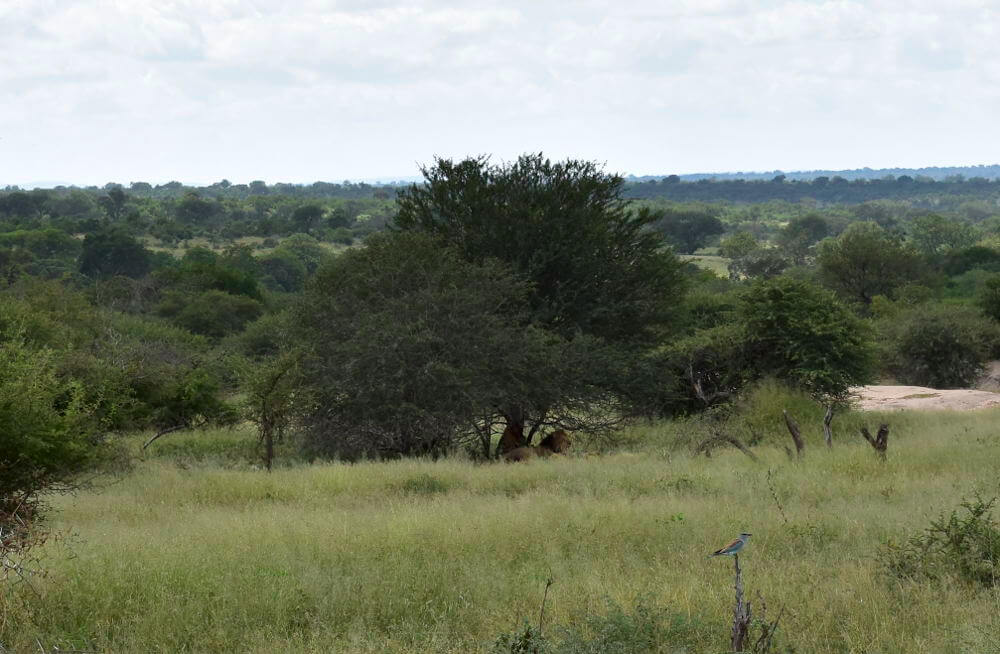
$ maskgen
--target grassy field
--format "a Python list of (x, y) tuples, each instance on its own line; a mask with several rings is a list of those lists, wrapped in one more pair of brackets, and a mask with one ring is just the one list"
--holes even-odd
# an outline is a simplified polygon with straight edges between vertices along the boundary
[(728, 268), (730, 259), (716, 255), (706, 255), (699, 254), (695, 255), (677, 255), (683, 261), (690, 261), (700, 267), (711, 271), (724, 278), (728, 278), (729, 273)]
[[(990, 497), (1000, 493), (1000, 411), (969, 413), (892, 414), (888, 462), (881, 463), (861, 437), (841, 432), (832, 452), (823, 448), (812, 430), (805, 459), (792, 462), (778, 444), (759, 446), (757, 464), (733, 449), (698, 458), (673, 445), (683, 424), (650, 425), (626, 434), (624, 451), (601, 455), (583, 453), (521, 465), (481, 464), (460, 460), (286, 466), (268, 475), (240, 461), (253, 437), (246, 433), (173, 434), (162, 439), (128, 476), (95, 490), (55, 499), (54, 526), (62, 535), (44, 547), (45, 576), (0, 595), (0, 651), (80, 650), (112, 652), (488, 652), (498, 633), (514, 631), (526, 619), (536, 622), (545, 581), (552, 578), (544, 623), (553, 638), (617, 607), (632, 616), (639, 606), (665, 612), (673, 636), (649, 652), (726, 652), (733, 597), (731, 559), (705, 556), (743, 530), (754, 534), (741, 560), (749, 596), (764, 595), (772, 617), (785, 606), (774, 652), (1000, 652), (1000, 592), (962, 582), (919, 583), (888, 576), (875, 556), (887, 541), (900, 542), (977, 490)], [(775, 424), (774, 439), (788, 438)], [(844, 425), (861, 419), (844, 415)]]

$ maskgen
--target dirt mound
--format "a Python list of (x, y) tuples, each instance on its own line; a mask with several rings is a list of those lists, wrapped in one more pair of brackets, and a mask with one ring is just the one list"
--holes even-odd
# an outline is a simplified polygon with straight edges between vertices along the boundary
[(913, 386), (888, 386), (874, 385), (852, 388), (851, 393), (859, 398), (859, 405), (862, 410), (973, 410), (1000, 405), (1000, 393), (984, 390), (961, 389), (943, 390)]

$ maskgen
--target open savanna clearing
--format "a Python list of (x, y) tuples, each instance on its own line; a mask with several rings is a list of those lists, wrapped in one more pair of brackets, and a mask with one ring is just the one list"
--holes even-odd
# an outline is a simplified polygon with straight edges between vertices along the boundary
[(553, 637), (616, 604), (628, 612), (638, 605), (664, 610), (676, 623), (676, 638), (647, 651), (726, 652), (733, 599), (731, 559), (706, 556), (743, 530), (754, 534), (741, 559), (748, 596), (764, 595), (771, 618), (784, 606), (774, 651), (821, 652), (1000, 652), (1000, 592), (953, 580), (921, 584), (888, 575), (876, 556), (886, 542), (901, 542), (976, 491), (988, 497), (998, 494), (999, 440), (996, 409), (972, 412), (909, 412), (844, 416), (844, 423), (888, 421), (892, 429), (886, 463), (855, 433), (837, 430), (835, 448), (827, 451), (810, 424), (805, 458), (792, 462), (779, 444), (786, 436), (776, 424), (773, 444), (756, 447), (757, 463), (735, 450), (717, 450), (711, 458), (695, 457), (672, 443), (677, 429), (664, 422), (625, 433), (623, 451), (599, 456), (581, 453), (519, 465), (477, 464), (462, 459), (290, 465), (268, 474), (225, 454), (253, 441), (251, 433), (215, 432), (167, 435), (127, 476), (94, 490), (54, 499), (53, 527), (60, 536), (44, 546), (42, 563), (49, 573), (0, 596), (0, 643), (9, 652), (68, 649), (108, 652), (487, 652), (498, 634), (537, 620), (543, 588), (551, 577), (544, 628)]

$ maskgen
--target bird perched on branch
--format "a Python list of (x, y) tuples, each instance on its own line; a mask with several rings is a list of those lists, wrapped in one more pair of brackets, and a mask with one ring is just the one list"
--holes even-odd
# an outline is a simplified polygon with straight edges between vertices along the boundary
[(709, 556), (734, 555), (742, 550), (751, 535), (750, 533), (741, 533), (740, 536), (728, 544), (724, 547), (717, 550)]

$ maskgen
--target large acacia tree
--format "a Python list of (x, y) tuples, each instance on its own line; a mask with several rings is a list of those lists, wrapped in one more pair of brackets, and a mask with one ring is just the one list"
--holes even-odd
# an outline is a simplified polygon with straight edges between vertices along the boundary
[[(623, 196), (624, 179), (604, 172), (596, 163), (583, 161), (552, 162), (539, 154), (530, 154), (509, 163), (493, 164), (485, 156), (459, 161), (438, 158), (433, 166), (423, 169), (424, 182), (399, 192), (396, 228), (433, 234), (467, 261), (478, 265), (491, 260), (501, 261), (529, 286), (527, 312), (513, 319), (520, 329), (540, 329), (562, 347), (576, 353), (565, 371), (566, 382), (547, 378), (530, 392), (511, 393), (499, 399), (494, 411), (510, 426), (525, 433), (528, 438), (544, 423), (587, 428), (577, 390), (587, 387), (593, 396), (625, 398), (630, 380), (637, 379), (632, 366), (644, 350), (662, 339), (672, 322), (683, 287), (681, 265), (651, 225), (662, 217), (655, 211), (631, 208)], [(609, 415), (603, 410), (589, 415)]]
[(465, 439), (480, 435), (488, 452), (488, 430), (477, 428), (504, 392), (517, 394), (517, 383), (533, 386), (536, 375), (546, 375), (545, 343), (539, 334), (528, 334), (517, 328), (525, 308), (526, 284), (497, 262), (477, 265), (465, 261), (428, 234), (398, 233), (372, 236), (365, 248), (352, 250), (321, 267), (294, 310), (293, 340), (301, 352), (301, 382), (296, 399), (310, 448), (317, 453), (342, 457), (439, 454)]

